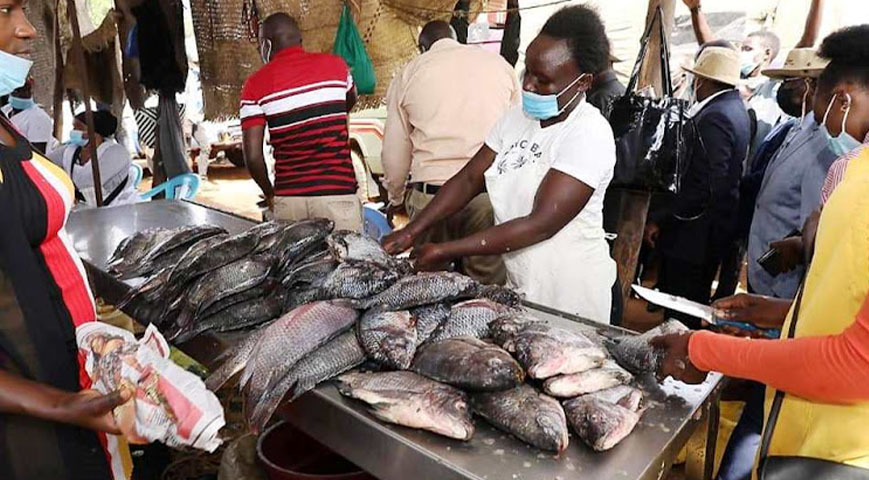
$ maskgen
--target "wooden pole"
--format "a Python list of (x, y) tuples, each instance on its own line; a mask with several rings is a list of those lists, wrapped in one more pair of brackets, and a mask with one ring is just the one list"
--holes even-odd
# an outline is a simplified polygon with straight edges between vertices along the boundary
[(53, 36), (54, 36), (55, 70), (53, 105), (52, 111), (54, 126), (54, 138), (61, 139), (63, 131), (63, 97), (64, 93), (63, 82), (63, 70), (64, 66), (60, 36), (59, 7), (59, 0), (55, 2), (55, 19)]
[(89, 81), (86, 66), (84, 51), (82, 44), (81, 33), (76, 9), (75, 0), (68, 0), (67, 8), (73, 35), (72, 54), (75, 60), (81, 78), (82, 86), (82, 92), (84, 100), (87, 130), (91, 155), (91, 163), (94, 185), (97, 207), (103, 206), (103, 198), (101, 181), (97, 151), (97, 147), (95, 143), (95, 134), (93, 114), (90, 103), (91, 98), (90, 93)]

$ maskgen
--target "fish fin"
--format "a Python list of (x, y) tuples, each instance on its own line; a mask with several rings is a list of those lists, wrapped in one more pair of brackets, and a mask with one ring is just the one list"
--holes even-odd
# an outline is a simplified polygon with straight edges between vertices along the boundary
[[(256, 434), (264, 430), (266, 425), (283, 401), (288, 391), (292, 390), (298, 382), (290, 380), (291, 381), (283, 381), (278, 384), (275, 389), (271, 391), (255, 406), (251, 415), (249, 416), (248, 421), (251, 430)], [(288, 400), (290, 402), (296, 398)]]

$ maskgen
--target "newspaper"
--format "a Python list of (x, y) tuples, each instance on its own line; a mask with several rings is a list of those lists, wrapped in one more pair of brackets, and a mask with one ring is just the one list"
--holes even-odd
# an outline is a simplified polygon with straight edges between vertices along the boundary
[(212, 452), (222, 443), (217, 434), (225, 424), (223, 408), (216, 397), (197, 376), (184, 370), (169, 360), (170, 346), (153, 324), (148, 327), (142, 339), (138, 340), (128, 331), (101, 322), (89, 322), (77, 328), (76, 334), (78, 347), (86, 358), (86, 369), (93, 382), (93, 388), (105, 394), (124, 388), (134, 392), (132, 400), (114, 410), (114, 415), (119, 427), (130, 443), (146, 443), (160, 441), (171, 447), (192, 447)]

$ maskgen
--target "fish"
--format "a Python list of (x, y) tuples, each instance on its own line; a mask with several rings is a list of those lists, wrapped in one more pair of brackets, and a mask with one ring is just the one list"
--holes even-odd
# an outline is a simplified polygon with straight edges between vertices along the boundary
[(240, 386), (247, 387), (247, 397), (250, 404), (271, 389), (272, 384), (276, 382), (302, 358), (338, 335), (350, 329), (357, 322), (358, 312), (343, 302), (322, 301), (304, 305), (289, 312), (270, 325), (263, 333), (243, 371)]
[(428, 341), (433, 342), (455, 337), (468, 337), (483, 338), (489, 335), (491, 322), (508, 312), (508, 307), (488, 299), (472, 299), (452, 306), (450, 314), (431, 335)]
[(324, 218), (313, 218), (295, 222), (281, 232), (275, 244), (269, 251), (278, 259), (278, 271), (283, 271), (306, 254), (319, 247), (334, 228), (334, 222)]
[(284, 300), (280, 295), (274, 295), (265, 298), (259, 297), (231, 305), (209, 316), (197, 320), (174, 336), (174, 341), (180, 343), (185, 342), (207, 331), (223, 332), (236, 330), (256, 326), (278, 317), (282, 312)]
[(516, 336), (514, 341), (517, 359), (527, 370), (529, 377), (537, 379), (545, 379), (553, 376), (578, 373), (600, 366), (607, 357), (605, 349), (595, 344), (580, 333), (548, 326), (541, 328), (525, 329)]
[(640, 335), (627, 335), (607, 342), (607, 347), (610, 353), (622, 367), (637, 375), (642, 375), (657, 372), (660, 361), (660, 353), (651, 346), (649, 341), (657, 336), (669, 334), (687, 332), (688, 328), (676, 320), (668, 320), (662, 324)]
[(325, 280), (322, 285), (330, 298), (364, 299), (380, 293), (395, 283), (400, 277), (400, 273), (372, 262), (348, 260), (339, 265)]
[(276, 288), (277, 282), (271, 278), (266, 278), (263, 282), (253, 287), (238, 293), (224, 297), (214, 303), (201, 311), (194, 317), (194, 321), (213, 316), (224, 310), (240, 303), (247, 302), (252, 300), (269, 298), (274, 296), (282, 302), (286, 300), (285, 296), (287, 292), (281, 289)]
[(261, 336), (271, 324), (271, 322), (260, 327), (245, 337), (239, 342), (230, 348), (216, 360), (219, 361), (223, 360), (219, 367), (212, 372), (206, 379), (205, 384), (208, 389), (215, 392), (234, 376), (242, 371), (246, 365), (259, 341)]
[(202, 275), (208, 273), (245, 257), (253, 252), (259, 240), (255, 234), (244, 232), (226, 238), (222, 241), (215, 243), (208, 248), (192, 252), (180, 261), (179, 268), (174, 269), (168, 281), (171, 286), (182, 286)]
[(159, 300), (160, 296), (172, 273), (172, 268), (165, 268), (138, 286), (130, 290), (117, 302), (116, 307), (123, 310), (134, 301), (155, 302)]
[(477, 287), (477, 283), (469, 277), (453, 272), (423, 272), (411, 276), (403, 277), (389, 288), (379, 294), (360, 302), (360, 307), (389, 311), (405, 310), (414, 307), (451, 300), (472, 294)]
[(525, 378), (524, 370), (509, 353), (499, 347), (472, 337), (456, 337), (432, 343), (428, 343), (421, 347), (413, 360), (410, 370), (437, 381), (451, 385), (466, 391), (500, 391), (512, 389), (523, 382)]
[(175, 322), (179, 328), (184, 329), (195, 316), (219, 300), (244, 291), (262, 283), (267, 277), (272, 267), (271, 263), (257, 257), (247, 257), (226, 265), (204, 275), (196, 281), (180, 302), (181, 310)]
[(294, 266), (281, 280), (282, 285), (287, 288), (291, 288), (300, 285), (308, 285), (316, 287), (320, 287), (334, 270), (338, 267), (339, 263), (330, 256), (322, 258), (317, 258)]
[(562, 375), (549, 378), (543, 383), (543, 390), (549, 395), (560, 398), (570, 398), (622, 385), (626, 385), (633, 380), (633, 375), (611, 360), (606, 360), (601, 367), (574, 374)]
[(133, 264), (124, 263), (123, 267), (119, 266), (112, 267), (122, 280), (146, 275), (175, 264), (186, 251), (188, 247), (196, 241), (226, 232), (223, 228), (207, 225), (199, 225), (197, 226), (188, 226), (166, 230), (154, 236), (151, 244), (147, 246), (146, 253)]
[(404, 370), (408, 368), (413, 360), (416, 351), (417, 339), (417, 334), (413, 317), (408, 311), (385, 312), (370, 310), (361, 317), (358, 326), (358, 336), (363, 347), (369, 358), (381, 365), (393, 369)]
[[(401, 270), (400, 263), (396, 258), (389, 255), (377, 240), (363, 234), (347, 230), (340, 230), (329, 235), (326, 240), (328, 246), (333, 255), (339, 262), (356, 261), (363, 261), (377, 264), (388, 269)], [(401, 273), (410, 273), (406, 271)]]
[(639, 413), (644, 396), (643, 391), (637, 388), (627, 385), (621, 385), (595, 392), (588, 395), (599, 399), (605, 401), (619, 405), (635, 412)]
[(429, 339), (431, 335), (438, 326), (449, 317), (451, 309), (449, 303), (442, 302), (414, 308), (410, 310), (411, 314), (414, 318), (416, 323), (417, 339), (417, 347)]
[(278, 407), (283, 401), (292, 402), (321, 383), (360, 365), (365, 359), (365, 354), (357, 339), (355, 332), (347, 331), (304, 357), (288, 372), (282, 377), (278, 383), (261, 398), (257, 402), (248, 416), (248, 422), (253, 432), (257, 433), (261, 432)]
[(560, 453), (566, 450), (569, 444), (569, 433), (565, 413), (558, 401), (538, 391), (528, 384), (522, 384), (510, 390), (495, 392), (484, 392), (471, 394), (469, 398), (473, 411), (497, 428), (513, 435), (524, 442), (543, 450)]
[(107, 261), (107, 267), (108, 271), (115, 273), (115, 268), (122, 264), (127, 265), (134, 265), (148, 253), (148, 246), (152, 245), (156, 242), (155, 238), (167, 230), (163, 227), (143, 230), (125, 238), (119, 243)]
[(640, 413), (631, 410), (615, 403), (608, 402), (591, 394), (565, 401), (563, 405), (569, 423), (582, 441), (594, 450), (599, 452), (611, 449), (629, 435), (640, 420)]
[(521, 307), (524, 300), (524, 296), (512, 289), (499, 285), (481, 285), (476, 294), (476, 298), (485, 298), (507, 306), (513, 308), (517, 308)]
[(535, 328), (546, 329), (548, 325), (545, 321), (540, 320), (530, 316), (522, 312), (510, 312), (492, 321), (489, 326), (489, 336), (495, 343), (510, 353), (515, 353), (515, 338), (521, 331)]
[(303, 305), (318, 301), (331, 300), (322, 288), (314, 287), (300, 287), (298, 288), (288, 289), (284, 307), (284, 311), (287, 312)]
[(350, 372), (337, 377), (337, 388), (342, 395), (360, 400), (368, 404), (373, 415), (383, 421), (412, 428), (427, 430), (454, 439), (466, 441), (472, 437), (475, 430), (470, 413), (466, 394), (456, 388), (436, 382), (414, 373), (405, 371), (366, 373)]
[(280, 220), (272, 220), (255, 225), (247, 230), (247, 233), (258, 237), (258, 242), (253, 253), (262, 253), (271, 250), (280, 239), (280, 234), (292, 225), (292, 223)]

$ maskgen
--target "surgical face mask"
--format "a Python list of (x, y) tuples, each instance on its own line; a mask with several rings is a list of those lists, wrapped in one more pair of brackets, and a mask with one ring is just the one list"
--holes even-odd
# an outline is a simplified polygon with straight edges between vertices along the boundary
[(22, 98), (9, 95), (9, 103), (11, 107), (15, 110), (24, 111), (35, 106), (35, 101), (31, 98)]
[(272, 43), (270, 39), (265, 39), (262, 43), (260, 48), (260, 52), (263, 63), (268, 63), (270, 60), (272, 47)]
[(29, 60), (8, 53), (0, 50), (0, 96), (8, 95), (25, 84), (32, 66), (33, 62)]
[(567, 102), (563, 108), (558, 108), (558, 97), (575, 85), (587, 74), (583, 73), (572, 82), (559, 92), (555, 94), (544, 95), (527, 91), (523, 89), (522, 94), (522, 98), (523, 110), (528, 116), (537, 120), (547, 120), (558, 116), (564, 112), (584, 91), (579, 91)]
[(845, 93), (847, 100), (847, 104), (842, 121), (840, 134), (834, 138), (830, 133), (826, 125), (828, 116), (838, 95), (833, 95), (824, 115), (821, 126), (827, 141), (828, 146), (835, 155), (841, 156), (859, 147), (861, 143), (845, 131), (846, 121), (851, 108), (851, 98), (849, 94)]
[(743, 50), (740, 54), (741, 63), (741, 67), (740, 72), (742, 78), (748, 78), (752, 72), (756, 70), (760, 63), (755, 59), (756, 55), (754, 50)]
[(85, 136), (85, 132), (78, 130), (71, 130), (70, 135), (69, 144), (79, 147), (83, 147), (87, 145), (88, 140)]

